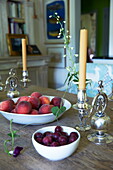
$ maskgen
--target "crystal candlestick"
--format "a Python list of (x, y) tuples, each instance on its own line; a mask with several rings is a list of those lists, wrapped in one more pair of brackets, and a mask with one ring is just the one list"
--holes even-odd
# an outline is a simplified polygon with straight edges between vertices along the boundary
[(75, 128), (78, 130), (83, 131), (89, 130), (91, 127), (88, 123), (87, 124), (89, 111), (91, 109), (91, 105), (88, 104), (88, 102), (86, 94), (86, 90), (78, 90), (78, 92), (77, 96), (78, 102), (75, 104), (73, 106), (74, 109), (78, 110), (80, 123), (78, 126), (77, 124)]

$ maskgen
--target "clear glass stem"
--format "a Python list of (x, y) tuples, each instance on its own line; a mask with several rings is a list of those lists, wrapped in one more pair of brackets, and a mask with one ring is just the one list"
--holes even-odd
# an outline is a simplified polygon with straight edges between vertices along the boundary
[(88, 124), (87, 123), (88, 117), (87, 119), (86, 115), (81, 115), (79, 112), (79, 116), (80, 124), (75, 126), (76, 129), (80, 131), (86, 131), (91, 129), (91, 126)]

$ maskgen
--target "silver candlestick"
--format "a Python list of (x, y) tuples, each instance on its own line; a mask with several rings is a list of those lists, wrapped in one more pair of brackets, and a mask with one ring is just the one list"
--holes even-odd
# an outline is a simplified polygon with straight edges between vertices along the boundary
[(9, 76), (6, 80), (4, 90), (7, 91), (5, 90), (9, 89), (7, 93), (7, 97), (11, 98), (18, 97), (20, 93), (19, 92), (17, 89), (18, 85), (18, 76), (17, 78), (15, 70), (13, 67), (12, 70), (11, 68), (9, 72)]
[(104, 112), (106, 108), (108, 103), (108, 99), (107, 95), (103, 92), (103, 81), (99, 81), (98, 93), (94, 98), (92, 102), (92, 108), (90, 112), (91, 115), (94, 109), (96, 111), (92, 117), (91, 118), (91, 126), (92, 128), (95, 132), (91, 134), (89, 134), (87, 138), (88, 138), (88, 140), (97, 144), (111, 143), (113, 141), (113, 137), (105, 132), (108, 130), (110, 123), (110, 117)]
[(77, 96), (78, 102), (75, 104), (73, 106), (74, 109), (78, 110), (79, 114), (79, 116), (80, 124), (75, 127), (77, 130), (84, 131), (88, 130), (92, 127), (88, 124), (87, 125), (89, 110), (91, 109), (91, 105), (88, 104), (87, 96), (86, 94), (86, 90), (78, 90)]
[(28, 77), (28, 71), (23, 71), (22, 74), (23, 77), (21, 81), (23, 83), (24, 87), (27, 87), (27, 84), (31, 81)]
[[(4, 84), (0, 81), (0, 91), (7, 91), (7, 97), (12, 98), (17, 97), (21, 94), (20, 93), (17, 89), (18, 86), (26, 87), (27, 87), (27, 84), (32, 80), (28, 79), (28, 71), (23, 71), (22, 76), (23, 76), (22, 80), (21, 80), (19, 81), (17, 76), (16, 73), (15, 69), (13, 68), (11, 68), (9, 72), (9, 75)], [(23, 86), (20, 84), (20, 81), (23, 83)]]
[(1, 75), (0, 77), (0, 92), (4, 91), (5, 85), (6, 84), (2, 83), (1, 79)]

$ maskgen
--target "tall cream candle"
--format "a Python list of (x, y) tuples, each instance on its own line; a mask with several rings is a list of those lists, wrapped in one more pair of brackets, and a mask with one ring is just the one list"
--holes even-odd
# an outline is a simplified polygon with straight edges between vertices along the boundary
[(80, 44), (79, 59), (79, 90), (84, 90), (86, 87), (86, 68), (87, 54), (87, 47), (88, 35), (88, 31), (85, 29), (81, 29), (80, 32)]
[(22, 39), (22, 59), (23, 67), (23, 71), (27, 71), (27, 63), (26, 58), (27, 60), (26, 53), (26, 39)]

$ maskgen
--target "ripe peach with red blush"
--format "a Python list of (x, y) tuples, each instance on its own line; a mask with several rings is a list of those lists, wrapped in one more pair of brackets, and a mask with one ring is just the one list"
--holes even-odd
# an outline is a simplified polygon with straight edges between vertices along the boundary
[(16, 109), (14, 108), (15, 109), (11, 110), (11, 113), (16, 113)]
[(31, 111), (32, 110), (32, 106), (30, 102), (26, 101), (21, 101), (16, 105), (16, 109), (15, 107), (17, 113), (20, 114), (29, 114)]
[(40, 101), (39, 98), (33, 97), (35, 96), (30, 96), (28, 100), (28, 102), (30, 102), (32, 106), (33, 109), (38, 109), (40, 105)]
[(39, 109), (39, 113), (41, 114), (45, 114), (52, 113), (51, 109), (53, 108), (51, 107), (55, 107), (53, 105), (45, 104), (43, 104)]
[(32, 109), (30, 114), (33, 115), (38, 115), (39, 114), (38, 110), (34, 109)]
[(11, 99), (7, 99), (13, 104), (11, 105), (15, 105), (15, 102)]
[(34, 92), (30, 94), (32, 95), (30, 96), (33, 96), (38, 98), (43, 95), (39, 92)]
[(30, 96), (22, 96), (18, 98), (17, 103), (19, 103), (21, 101), (28, 101), (29, 97)]
[(51, 103), (52, 105), (60, 107), (63, 106), (63, 102), (62, 98), (58, 97), (54, 97), (53, 99), (52, 97)]
[(50, 100), (49, 97), (45, 96), (40, 96), (42, 97), (39, 97), (41, 105), (46, 104), (50, 104)]
[(11, 112), (11, 110), (13, 110), (14, 103), (12, 99), (7, 99), (9, 100), (2, 101), (0, 104), (0, 110), (2, 111)]

